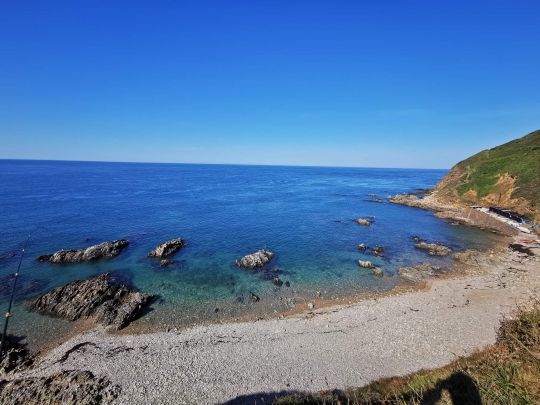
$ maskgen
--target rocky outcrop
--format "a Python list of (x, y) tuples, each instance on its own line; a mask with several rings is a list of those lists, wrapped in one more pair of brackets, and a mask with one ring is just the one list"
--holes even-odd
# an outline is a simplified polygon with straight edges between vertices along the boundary
[(270, 251), (266, 250), (260, 250), (256, 252), (245, 256), (235, 262), (236, 266), (239, 267), (252, 269), (261, 268), (265, 266), (271, 260), (274, 255), (274, 253)]
[(371, 249), (370, 253), (374, 256), (382, 256), (385, 250), (384, 246), (378, 245)]
[(451, 253), (451, 249), (441, 244), (434, 243), (430, 243), (423, 241), (420, 242), (415, 244), (415, 248), (418, 249), (426, 251), (429, 255), (434, 256), (445, 256)]
[(82, 318), (94, 318), (96, 322), (119, 329), (124, 327), (140, 314), (142, 308), (151, 302), (153, 296), (134, 291), (125, 285), (113, 283), (110, 279), (110, 273), (105, 273), (91, 279), (72, 282), (64, 286), (53, 289), (30, 303), (29, 310), (73, 321)]
[(52, 404), (75, 405), (91, 405), (111, 403), (118, 395), (120, 389), (105, 378), (98, 378), (88, 371), (70, 371), (62, 371), (46, 377), (28, 377), (9, 380), (0, 380), (0, 403), (7, 405), (17, 405), (22, 404), (29, 405)]
[(62, 250), (51, 254), (38, 257), (38, 261), (47, 261), (53, 263), (73, 263), (90, 262), (98, 260), (111, 258), (117, 256), (122, 250), (128, 246), (129, 242), (126, 240), (116, 240), (114, 241), (104, 242), (90, 247), (76, 250)]
[(422, 263), (411, 266), (400, 268), (397, 273), (402, 277), (407, 279), (411, 281), (417, 282), (421, 281), (437, 276), (441, 273), (441, 268), (437, 266), (433, 265), (429, 263)]
[(163, 259), (168, 257), (172, 255), (177, 252), (185, 246), (185, 242), (182, 238), (177, 238), (165, 242), (161, 244), (154, 249), (148, 253), (148, 257), (158, 258)]

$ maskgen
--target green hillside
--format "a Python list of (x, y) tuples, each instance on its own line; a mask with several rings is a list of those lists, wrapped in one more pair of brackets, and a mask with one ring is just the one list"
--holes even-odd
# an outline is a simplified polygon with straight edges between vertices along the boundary
[(438, 192), (443, 196), (457, 198), (465, 202), (473, 202), (499, 205), (535, 217), (539, 214), (540, 188), (540, 129), (523, 137), (491, 149), (485, 150), (455, 165), (447, 176), (441, 181), (437, 187)]

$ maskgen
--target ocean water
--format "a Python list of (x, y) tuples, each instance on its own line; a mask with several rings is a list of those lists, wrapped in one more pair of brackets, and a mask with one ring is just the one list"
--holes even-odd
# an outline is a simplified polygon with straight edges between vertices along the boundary
[[(217, 322), (245, 315), (267, 316), (307, 301), (318, 291), (325, 298), (338, 298), (365, 292), (388, 290), (403, 281), (395, 274), (400, 266), (427, 261), (446, 263), (449, 259), (433, 258), (413, 247), (412, 235), (443, 243), (457, 251), (469, 248), (484, 248), (496, 241), (494, 235), (476, 229), (450, 225), (432, 216), (430, 212), (392, 204), (371, 202), (368, 193), (384, 196), (434, 186), (446, 171), (435, 170), (161, 164), (115, 163), (0, 160), (0, 306), (6, 306), (12, 272), (16, 270), (17, 258), (11, 254), (20, 249), (29, 235), (11, 328), (13, 334), (25, 336), (31, 344), (39, 344), (69, 331), (70, 323), (31, 313), (25, 310), (26, 302), (34, 296), (71, 281), (110, 271), (141, 290), (160, 296), (148, 312), (133, 324), (141, 326), (181, 326), (207, 322)], [(58, 265), (37, 262), (37, 256), (66, 248), (80, 248), (104, 241), (123, 238), (130, 240), (130, 246), (114, 259), (88, 264)], [(268, 269), (279, 269), (281, 280), (290, 282), (290, 287), (276, 287), (261, 273), (234, 267), (234, 259), (265, 247), (277, 254)], [(175, 263), (164, 269), (145, 255), (157, 245), (176, 236), (184, 238), (188, 245), (174, 257)], [(384, 270), (385, 277), (379, 278), (356, 266), (357, 259), (372, 260)], [(387, 248), (382, 258), (361, 254), (356, 247), (361, 241), (371, 246), (379, 244)], [(376, 221), (369, 227), (358, 226), (352, 219), (372, 215)], [(248, 298), (251, 291), (262, 299), (254, 304)]]

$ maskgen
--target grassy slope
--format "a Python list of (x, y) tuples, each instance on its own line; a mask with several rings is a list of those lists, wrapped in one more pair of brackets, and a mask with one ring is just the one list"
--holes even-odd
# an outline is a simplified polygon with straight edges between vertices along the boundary
[(470, 190), (475, 190), (480, 198), (485, 196), (491, 192), (497, 181), (500, 174), (508, 173), (517, 178), (516, 184), (518, 188), (511, 197), (521, 197), (531, 202), (534, 207), (540, 200), (540, 129), (523, 137), (491, 149), (483, 151), (457, 164), (450, 172), (460, 173), (452, 178), (442, 182), (441, 191), (448, 192), (455, 190), (461, 195)]
[(540, 305), (534, 309), (522, 312), (516, 320), (506, 321), (500, 326), (498, 342), (494, 346), (466, 358), (462, 358), (443, 368), (419, 372), (405, 377), (383, 379), (361, 388), (314, 394), (296, 394), (276, 399), (275, 403), (283, 405), (304, 404), (349, 404), (353, 405), (398, 404), (534, 404), (540, 403)]

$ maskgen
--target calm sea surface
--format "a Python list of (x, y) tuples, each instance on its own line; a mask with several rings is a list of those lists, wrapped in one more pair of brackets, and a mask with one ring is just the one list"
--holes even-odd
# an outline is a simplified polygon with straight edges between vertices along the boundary
[[(31, 235), (23, 265), (16, 305), (10, 328), (11, 333), (26, 336), (31, 344), (40, 343), (66, 332), (71, 324), (27, 312), (24, 307), (27, 300), (53, 287), (111, 270), (142, 291), (159, 295), (150, 312), (134, 323), (142, 326), (165, 325), (177, 326), (228, 319), (247, 314), (267, 315), (284, 310), (293, 302), (303, 303), (320, 290), (324, 298), (338, 298), (357, 293), (389, 289), (401, 281), (395, 274), (399, 267), (423, 261), (444, 262), (414, 249), (412, 234), (443, 243), (457, 250), (486, 247), (495, 241), (494, 236), (475, 229), (451, 226), (433, 217), (430, 212), (391, 204), (370, 202), (367, 193), (374, 193), (382, 196), (431, 187), (446, 173), (441, 170), (426, 170), (210, 165), (104, 163), (0, 160), (0, 309), (7, 305), (11, 274), (16, 270), (17, 259), (9, 253), (21, 248), (27, 235)], [(80, 248), (104, 241), (123, 238), (130, 240), (129, 248), (113, 259), (92, 264), (58, 265), (36, 262), (36, 256), (67, 248)], [(235, 259), (261, 248), (268, 248), (277, 254), (269, 268), (279, 268), (281, 280), (290, 282), (290, 287), (276, 287), (260, 273), (237, 269), (233, 264)], [(185, 238), (188, 245), (175, 257), (176, 263), (164, 270), (145, 255), (156, 245), (175, 237)], [(357, 259), (372, 260), (384, 270), (386, 277), (378, 278), (356, 266)], [(379, 258), (361, 254), (357, 249), (359, 242), (386, 247), (385, 257)], [(376, 222), (370, 227), (358, 226), (351, 219), (373, 215)], [(251, 303), (247, 297), (251, 291), (260, 296), (261, 302)]]

